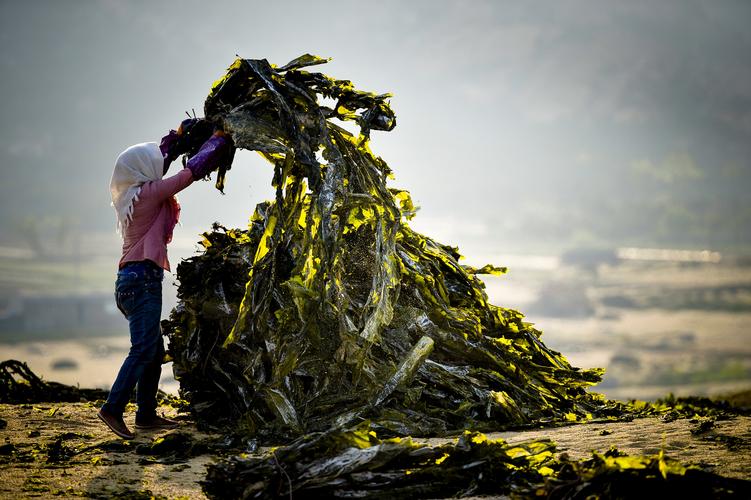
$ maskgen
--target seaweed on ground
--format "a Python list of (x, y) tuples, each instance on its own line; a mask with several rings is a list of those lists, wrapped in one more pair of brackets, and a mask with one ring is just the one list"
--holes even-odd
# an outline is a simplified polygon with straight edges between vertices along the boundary
[(261, 457), (236, 456), (210, 465), (202, 488), (210, 498), (269, 498), (292, 497), (339, 498), (442, 498), (476, 495), (509, 495), (516, 498), (584, 499), (589, 498), (633, 498), (645, 495), (656, 498), (747, 498), (751, 491), (751, 482), (726, 478), (694, 468), (687, 468), (661, 453), (650, 456), (627, 456), (612, 448), (604, 454), (595, 453), (588, 459), (572, 461), (562, 455), (557, 457), (555, 444), (549, 440), (529, 441), (511, 444), (501, 440), (490, 440), (482, 433), (466, 431), (453, 443), (432, 447), (405, 438), (379, 439), (370, 426), (365, 423), (355, 428), (306, 435)]
[(26, 363), (11, 359), (0, 363), (0, 403), (27, 403), (50, 402), (78, 402), (82, 400), (92, 401), (106, 398), (107, 391), (99, 389), (87, 389), (58, 383), (44, 381), (31, 370)]

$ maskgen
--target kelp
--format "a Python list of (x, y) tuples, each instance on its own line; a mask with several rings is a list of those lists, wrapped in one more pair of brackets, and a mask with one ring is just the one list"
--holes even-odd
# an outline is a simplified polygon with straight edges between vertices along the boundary
[(728, 420), (740, 415), (751, 415), (751, 409), (741, 404), (735, 404), (731, 399), (720, 397), (714, 399), (693, 396), (685, 397), (675, 397), (672, 393), (667, 396), (653, 401), (631, 400), (626, 402), (614, 400), (608, 400), (605, 405), (598, 410), (597, 418), (592, 421), (628, 421), (634, 418), (653, 417), (658, 417), (665, 422), (670, 422), (680, 419), (689, 419), (697, 425), (697, 431), (702, 428), (707, 431), (716, 420)]
[(747, 498), (751, 490), (751, 482), (726, 478), (694, 468), (688, 468), (660, 453), (649, 456), (627, 456), (612, 448), (604, 453), (593, 453), (590, 459), (571, 461), (564, 455), (556, 456), (556, 445), (548, 440), (508, 443), (501, 439), (491, 440), (479, 432), (465, 431), (455, 442), (433, 447), (405, 438), (379, 439), (372, 427), (364, 423), (354, 428), (306, 435), (285, 446), (273, 449), (265, 456), (237, 456), (209, 465), (203, 488), (209, 498), (442, 498), (481, 495), (508, 495), (514, 498), (584, 499), (589, 498), (632, 498), (649, 493), (649, 497), (684, 498)]
[[(182, 395), (191, 402), (194, 414), (202, 424), (231, 423), (254, 435), (293, 436), (371, 418), (394, 434), (442, 434), (466, 428), (483, 429), (586, 418), (603, 405), (602, 398), (584, 390), (601, 379), (602, 369), (580, 370), (542, 343), (539, 332), (517, 311), (490, 304), (478, 274), (502, 274), (506, 269), (490, 265), (478, 269), (460, 264), (459, 250), (414, 231), (408, 226), (417, 209), (406, 191), (386, 186), (392, 172), (386, 162), (371, 151), (369, 137), (372, 130), (390, 131), (397, 122), (388, 95), (357, 90), (351, 82), (303, 69), (327, 60), (306, 54), (279, 68), (263, 60), (237, 59), (211, 89), (205, 103), (205, 116), (231, 134), (237, 147), (259, 152), (273, 167), (274, 200), (258, 204), (246, 231), (216, 226), (203, 237), (204, 252), (178, 265), (179, 303), (164, 326)], [(359, 129), (355, 135), (346, 129), (347, 122)], [(219, 173), (218, 184), (224, 185), (224, 172)]]
[(537, 467), (551, 462), (555, 448), (551, 441), (521, 443), (508, 446), (504, 441), (489, 441), (482, 433), (466, 432), (455, 443), (432, 447), (414, 441), (410, 438), (393, 438), (382, 441), (366, 422), (353, 429), (308, 434), (284, 446), (271, 450), (267, 456), (255, 457), (235, 456), (210, 466), (202, 488), (210, 498), (338, 497), (353, 498), (383, 498), (446, 497), (504, 491), (512, 484), (511, 477), (515, 476), (516, 484), (530, 485), (544, 480)]
[(78, 402), (82, 400), (93, 401), (107, 398), (107, 391), (99, 389), (86, 389), (54, 382), (44, 381), (31, 370), (26, 363), (11, 359), (0, 363), (0, 403), (28, 403), (51, 402)]

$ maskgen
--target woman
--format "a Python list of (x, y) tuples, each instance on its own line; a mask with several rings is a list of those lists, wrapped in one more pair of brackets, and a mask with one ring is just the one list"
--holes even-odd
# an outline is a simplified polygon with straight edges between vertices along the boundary
[[(120, 154), (116, 162), (110, 185), (112, 202), (117, 214), (118, 228), (123, 236), (123, 247), (117, 275), (115, 297), (117, 306), (129, 322), (131, 347), (112, 387), (107, 400), (98, 413), (98, 417), (117, 435), (128, 440), (135, 436), (124, 423), (123, 414), (133, 390), (137, 385), (137, 409), (135, 427), (143, 430), (176, 427), (178, 422), (156, 415), (156, 395), (160, 377), (164, 348), (160, 326), (163, 270), (171, 271), (166, 251), (181, 210), (174, 195), (195, 181), (202, 178), (221, 165), (231, 162), (234, 150), (230, 139), (221, 131), (215, 131), (206, 141), (206, 122), (198, 119), (184, 120), (177, 132), (173, 130), (159, 143), (143, 143), (132, 146)], [(181, 154), (191, 153), (198, 137), (200, 148), (187, 162), (185, 168), (172, 177), (163, 178), (172, 162)]]

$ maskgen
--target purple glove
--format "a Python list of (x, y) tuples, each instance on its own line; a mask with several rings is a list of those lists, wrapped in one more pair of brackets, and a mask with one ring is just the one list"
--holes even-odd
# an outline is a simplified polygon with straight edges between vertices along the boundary
[(171, 164), (179, 155), (176, 148), (179, 138), (177, 131), (171, 129), (168, 134), (162, 138), (159, 147), (164, 159), (163, 175), (166, 174)]
[(186, 168), (190, 169), (193, 175), (193, 179), (197, 180), (205, 177), (228, 159), (232, 147), (231, 140), (224, 136), (212, 135), (201, 147), (198, 152), (187, 161)]

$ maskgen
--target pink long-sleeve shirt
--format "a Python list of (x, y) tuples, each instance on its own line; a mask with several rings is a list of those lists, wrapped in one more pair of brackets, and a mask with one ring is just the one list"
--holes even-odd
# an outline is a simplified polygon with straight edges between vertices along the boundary
[(185, 168), (176, 174), (164, 179), (148, 182), (143, 185), (139, 194), (139, 199), (133, 204), (133, 215), (130, 224), (123, 230), (123, 239), (122, 256), (119, 262), (120, 269), (127, 262), (151, 260), (165, 270), (170, 271), (170, 265), (167, 254), (167, 239), (170, 229), (169, 224), (174, 218), (173, 208), (169, 198), (193, 183), (193, 176), (190, 168)]

